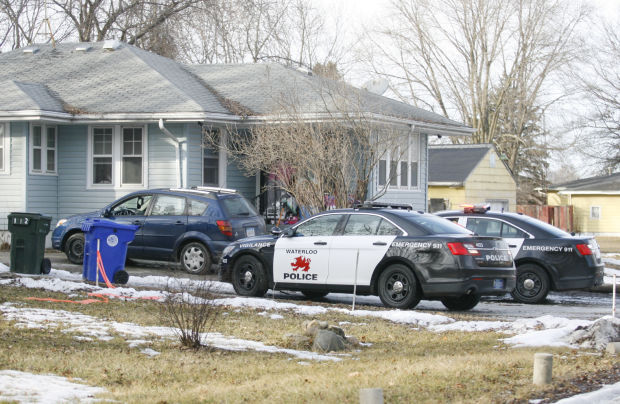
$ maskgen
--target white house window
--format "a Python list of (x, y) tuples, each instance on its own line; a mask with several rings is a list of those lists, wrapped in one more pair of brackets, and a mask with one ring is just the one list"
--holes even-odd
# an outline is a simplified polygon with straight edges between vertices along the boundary
[(113, 138), (113, 128), (93, 128), (93, 157), (92, 162), (93, 170), (93, 184), (112, 184), (113, 176), (113, 152), (112, 148)]
[(9, 142), (8, 129), (7, 131), (8, 125), (6, 124), (0, 123), (0, 173), (8, 173), (9, 165)]
[[(225, 166), (226, 162), (225, 153), (222, 148), (219, 150), (213, 147), (213, 143), (204, 141), (203, 144), (203, 162), (202, 167), (203, 171), (202, 180), (204, 186), (225, 186)], [(219, 130), (216, 129), (208, 134), (212, 139), (221, 144), (221, 142), (225, 141), (224, 136), (221, 136)]]
[(591, 206), (590, 209), (590, 218), (592, 219), (599, 220), (601, 216), (601, 207), (599, 206)]
[(106, 127), (92, 127), (88, 145), (89, 155), (89, 162), (88, 181), (89, 187), (145, 187), (145, 180), (146, 160), (145, 156), (146, 144), (145, 127), (122, 127), (118, 125)]
[(55, 126), (39, 125), (31, 125), (30, 148), (30, 173), (35, 174), (56, 174), (57, 156), (57, 131)]
[(396, 146), (384, 153), (383, 158), (379, 160), (378, 169), (378, 186), (384, 186), (389, 182), (389, 187), (397, 189), (418, 189), (419, 157), (419, 134), (406, 134), (401, 137), (401, 139)]
[(122, 184), (141, 184), (143, 167), (142, 162), (142, 155), (143, 151), (142, 144), (142, 128), (123, 128), (123, 140), (122, 163)]

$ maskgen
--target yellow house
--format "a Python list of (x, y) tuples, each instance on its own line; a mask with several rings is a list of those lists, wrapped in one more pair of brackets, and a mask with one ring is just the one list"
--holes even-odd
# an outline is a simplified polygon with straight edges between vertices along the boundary
[(429, 168), (428, 183), (429, 211), (433, 212), (445, 209), (457, 209), (461, 204), (486, 203), (491, 205), (491, 210), (506, 211), (516, 211), (516, 183), (509, 169), (500, 158), (494, 146), (490, 144), (474, 144), (472, 145), (438, 145), (429, 147)]
[(573, 220), (575, 231), (581, 233), (590, 233), (599, 236), (620, 237), (620, 172), (606, 176), (594, 177), (550, 186), (547, 192), (547, 205), (573, 205)]

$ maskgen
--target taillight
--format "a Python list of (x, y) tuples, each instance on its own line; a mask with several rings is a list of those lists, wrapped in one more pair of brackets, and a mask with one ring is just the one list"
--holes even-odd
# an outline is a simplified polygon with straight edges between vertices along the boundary
[(593, 253), (591, 247), (587, 244), (577, 244), (576, 247), (580, 254), (585, 256), (594, 254)]
[(223, 235), (232, 237), (233, 236), (231, 223), (229, 221), (221, 220), (217, 220), (216, 223), (220, 231)]
[(467, 243), (453, 242), (448, 242), (447, 245), (453, 255), (480, 255), (480, 252), (471, 244)]

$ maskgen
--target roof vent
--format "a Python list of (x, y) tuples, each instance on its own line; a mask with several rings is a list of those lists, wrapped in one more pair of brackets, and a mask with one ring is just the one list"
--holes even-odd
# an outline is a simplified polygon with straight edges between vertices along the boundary
[(39, 48), (35, 46), (29, 46), (24, 48), (23, 49), (23, 53), (31, 53), (33, 54), (38, 52), (39, 50)]
[(86, 52), (92, 49), (92, 46), (89, 44), (78, 44), (75, 49), (77, 51)]
[(119, 40), (113, 39), (111, 40), (105, 40), (103, 44), (103, 49), (113, 51), (121, 47), (121, 43)]

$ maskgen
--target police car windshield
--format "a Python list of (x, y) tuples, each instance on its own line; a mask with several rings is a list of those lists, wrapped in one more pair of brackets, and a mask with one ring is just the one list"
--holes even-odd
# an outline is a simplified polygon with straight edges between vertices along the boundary
[(531, 217), (526, 215), (519, 215), (519, 219), (535, 227), (539, 230), (550, 234), (551, 236), (560, 238), (571, 237), (570, 234), (552, 225), (537, 219)]
[(431, 234), (472, 234), (472, 232), (461, 226), (443, 218), (428, 214), (418, 214), (406, 211), (398, 211), (394, 213), (406, 219)]

